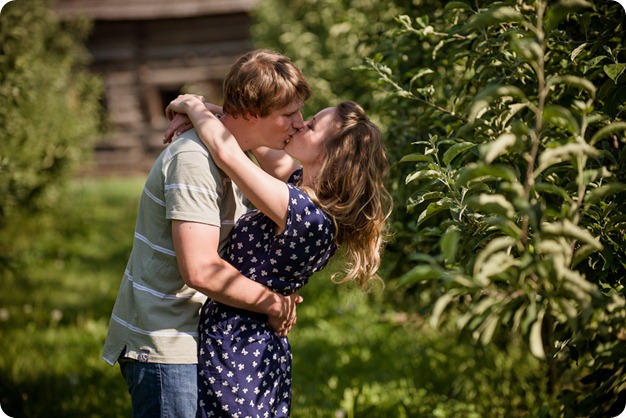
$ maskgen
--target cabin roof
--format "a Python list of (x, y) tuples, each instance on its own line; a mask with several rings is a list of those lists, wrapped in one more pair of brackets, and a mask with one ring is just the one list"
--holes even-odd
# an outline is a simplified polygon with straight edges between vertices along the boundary
[(181, 18), (193, 16), (226, 14), (233, 13), (248, 12), (257, 5), (259, 0), (127, 0), (54, 0), (53, 8), (61, 18), (68, 18), (78, 14), (97, 20), (143, 20), (173, 18)]

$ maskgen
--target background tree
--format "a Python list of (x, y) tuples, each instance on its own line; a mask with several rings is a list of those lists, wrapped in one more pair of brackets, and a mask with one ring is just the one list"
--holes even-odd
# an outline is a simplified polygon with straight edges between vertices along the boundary
[(85, 163), (93, 146), (92, 138), (99, 128), (101, 87), (100, 81), (86, 71), (87, 53), (81, 42), (88, 33), (89, 24), (85, 21), (62, 23), (49, 11), (47, 1), (43, 0), (12, 1), (4, 6), (0, 15), (0, 135), (2, 142), (0, 149), (0, 245), (0, 266), (3, 270), (13, 258), (27, 247), (37, 230), (35, 214), (53, 204), (60, 196), (60, 191), (73, 173), (78, 163)]
[(430, 320), (434, 326), (443, 316), (481, 343), (488, 344), (498, 335), (520, 332), (526, 337), (531, 354), (544, 361), (548, 380), (546, 391), (559, 395), (560, 405), (545, 409), (553, 416), (603, 416), (623, 410), (626, 379), (624, 372), (625, 301), (622, 281), (624, 276), (624, 142), (625, 33), (623, 8), (615, 2), (562, 1), (558, 2), (449, 2), (439, 15), (399, 17), (398, 45), (421, 45), (433, 51), (428, 60), (413, 62), (413, 69), (398, 61), (395, 50), (383, 51), (369, 62), (390, 89), (390, 100), (399, 110), (401, 120), (416, 120), (412, 127), (401, 126), (402, 132), (413, 136), (415, 152), (403, 158), (413, 169), (406, 179), (414, 191), (408, 203), (418, 223), (412, 257), (417, 265), (400, 279), (404, 284), (420, 284), (419, 289), (432, 297)]
[[(523, 334), (528, 351), (541, 360), (547, 377), (544, 389), (553, 399), (531, 413), (538, 416), (605, 416), (623, 408), (626, 383), (624, 371), (625, 305), (623, 281), (626, 258), (624, 242), (624, 98), (626, 94), (626, 73), (624, 9), (614, 1), (468, 1), (438, 3), (380, 2), (359, 12), (356, 1), (327, 1), (321, 9), (305, 9), (303, 1), (288, 5), (277, 1), (264, 2), (261, 15), (282, 33), (272, 34), (271, 26), (258, 26), (262, 45), (275, 47), (291, 56), (304, 70), (320, 100), (335, 96), (354, 99), (375, 110), (386, 131), (390, 154), (395, 163), (393, 188), (398, 206), (395, 215), (396, 238), (386, 251), (387, 277), (399, 277), (400, 292), (392, 293), (396, 300), (427, 313), (431, 324), (450, 323), (470, 339), (508, 351), (517, 334)], [(340, 28), (350, 28), (360, 35), (331, 36)], [(371, 70), (379, 89), (363, 73)], [(396, 12), (395, 23), (387, 19)], [(361, 72), (349, 71), (355, 65)]]

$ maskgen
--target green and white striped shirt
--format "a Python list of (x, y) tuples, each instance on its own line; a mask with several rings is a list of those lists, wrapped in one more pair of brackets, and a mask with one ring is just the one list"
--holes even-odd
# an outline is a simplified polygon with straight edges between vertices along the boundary
[(185, 133), (163, 151), (153, 166), (147, 178), (140, 201), (132, 251), (125, 270), (111, 317), (108, 334), (104, 346), (103, 359), (113, 365), (125, 349), (125, 357), (152, 363), (181, 364), (197, 364), (197, 346), (199, 310), (206, 299), (204, 295), (185, 285), (179, 271), (173, 244), (171, 220), (178, 220), (204, 223), (220, 227), (220, 255), (234, 223), (247, 210), (242, 202), (242, 195), (236, 187), (213, 162), (194, 130)]

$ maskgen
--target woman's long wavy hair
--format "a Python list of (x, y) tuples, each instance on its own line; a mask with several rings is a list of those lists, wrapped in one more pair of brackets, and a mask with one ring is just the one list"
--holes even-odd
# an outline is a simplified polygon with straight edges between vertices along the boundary
[(366, 115), (362, 107), (356, 103), (350, 101), (340, 102), (336, 109), (334, 128), (324, 142), (321, 158), (322, 165), (317, 177), (309, 192), (326, 213), (332, 217), (336, 227), (336, 243), (341, 246), (346, 258), (342, 272), (336, 273), (332, 278), (337, 284), (353, 280), (361, 289), (369, 289), (372, 279), (379, 280), (377, 273), (381, 260), (383, 245), (387, 237), (387, 229), (386, 222), (392, 210), (392, 198), (385, 186), (389, 171), (389, 165), (381, 131)]

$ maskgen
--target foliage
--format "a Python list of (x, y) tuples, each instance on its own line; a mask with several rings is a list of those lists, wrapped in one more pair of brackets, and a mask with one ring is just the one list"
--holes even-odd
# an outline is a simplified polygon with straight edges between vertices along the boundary
[(50, 13), (46, 0), (24, 0), (11, 2), (4, 6), (0, 15), (0, 136), (2, 140), (0, 151), (0, 258), (0, 267), (25, 249), (15, 245), (18, 236), (25, 233), (23, 221), (56, 202), (60, 190), (79, 163), (84, 163), (93, 144), (90, 138), (98, 131), (101, 82), (86, 71), (86, 51), (80, 43), (90, 28), (86, 21), (62, 23)]
[[(73, 182), (69, 189), (72, 196), (38, 218), (40, 233), (32, 242), (21, 277), (0, 281), (0, 339), (5, 342), (0, 360), (0, 406), (9, 417), (130, 417), (130, 400), (118, 368), (109, 366), (100, 358), (110, 314), (131, 246), (136, 211), (143, 183), (142, 179), (93, 179)], [(385, 306), (376, 294), (364, 297), (359, 289), (333, 285), (328, 273), (317, 275), (303, 291), (305, 302), (300, 305), (298, 324), (290, 338), (294, 354), (293, 417), (320, 418), (333, 416), (383, 418), (390, 417), (514, 417), (542, 402), (545, 396), (540, 389), (541, 370), (517, 341), (508, 355), (490, 347), (476, 347), (458, 342), (449, 331), (434, 331), (424, 323)]]
[(366, 0), (269, 0), (261, 2), (254, 12), (255, 23), (252, 28), (253, 41), (257, 47), (274, 49), (290, 57), (303, 72), (312, 87), (313, 97), (306, 103), (305, 112), (312, 115), (324, 107), (333, 105), (342, 100), (353, 100), (359, 102), (366, 110), (374, 105), (375, 100), (372, 96), (371, 81), (369, 77), (363, 77), (351, 70), (353, 67), (364, 63), (364, 57), (370, 56), (375, 47), (376, 35), (384, 33), (389, 30), (389, 22), (404, 10), (402, 4), (407, 2), (401, 0), (395, 1), (374, 2)]
[[(551, 398), (531, 411), (532, 416), (604, 416), (623, 406), (626, 395), (624, 367), (625, 312), (623, 280), (626, 270), (624, 222), (625, 158), (624, 151), (626, 74), (624, 9), (616, 2), (574, 0), (526, 2), (522, 1), (374, 2), (361, 10), (355, 1), (292, 2), (264, 1), (255, 35), (262, 45), (282, 50), (304, 69), (322, 105), (332, 104), (334, 97), (350, 98), (365, 103), (385, 129), (395, 178), (392, 187), (396, 202), (394, 242), (388, 245), (385, 257), (386, 276), (401, 276), (387, 287), (395, 301), (428, 314), (430, 325), (449, 324), (483, 344), (508, 349), (506, 341), (521, 332), (530, 352), (542, 361), (546, 376), (545, 390)], [(371, 72), (379, 88), (363, 75)], [(370, 56), (366, 65), (358, 65), (363, 56)]]
[[(395, 110), (388, 120), (390, 134), (411, 139), (415, 150), (402, 159), (408, 165), (407, 188), (413, 191), (408, 201), (407, 225), (395, 247), (416, 266), (402, 276), (399, 282), (431, 296), (430, 323), (436, 326), (443, 318), (485, 345), (500, 335), (523, 333), (531, 353), (544, 362), (548, 380), (546, 391), (559, 396), (561, 406), (552, 404), (534, 414), (556, 416), (606, 416), (623, 408), (626, 383), (624, 348), (626, 308), (622, 281), (625, 273), (624, 218), (624, 166), (626, 69), (624, 11), (618, 3), (565, 0), (557, 2), (485, 1), (452, 1), (432, 15), (399, 15), (393, 46), (380, 50), (370, 61), (370, 67), (390, 92), (387, 107)], [(420, 49), (430, 52), (413, 59), (411, 52)]]
[(112, 368), (100, 358), (111, 311), (131, 246), (137, 205), (144, 179), (127, 180), (86, 180), (71, 182), (67, 190), (68, 194), (56, 206), (29, 220), (39, 234), (21, 236), (19, 245), (29, 249), (22, 255), (24, 263), (19, 275), (5, 277), (0, 283), (0, 339), (5, 342), (0, 359), (0, 404), (7, 415), (14, 418), (33, 417), (114, 417), (131, 416), (129, 397), (118, 369)]

